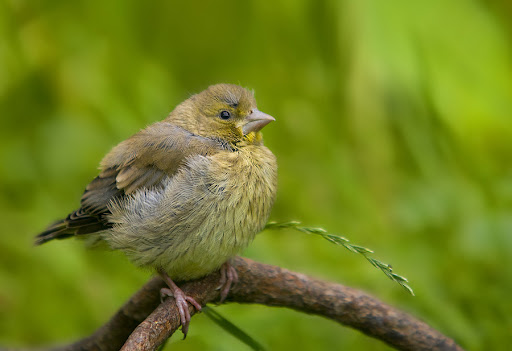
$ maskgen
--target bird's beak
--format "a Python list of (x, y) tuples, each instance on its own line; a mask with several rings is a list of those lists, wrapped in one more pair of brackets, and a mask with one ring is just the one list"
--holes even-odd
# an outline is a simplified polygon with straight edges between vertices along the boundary
[(244, 125), (242, 126), (243, 134), (246, 135), (252, 132), (257, 132), (259, 131), (270, 122), (275, 121), (275, 118), (256, 109), (253, 109), (251, 114), (246, 117), (244, 121)]

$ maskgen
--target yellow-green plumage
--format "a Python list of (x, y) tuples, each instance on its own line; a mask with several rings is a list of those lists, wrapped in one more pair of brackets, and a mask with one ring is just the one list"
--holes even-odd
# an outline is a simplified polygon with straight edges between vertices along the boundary
[(137, 265), (163, 269), (172, 279), (183, 280), (198, 278), (218, 269), (222, 264), (245, 248), (267, 221), (276, 193), (277, 167), (274, 155), (263, 145), (260, 129), (274, 118), (257, 111), (253, 93), (236, 85), (219, 84), (191, 97), (178, 106), (164, 121), (153, 124), (115, 147), (102, 161), (100, 175), (88, 185), (81, 201), (81, 208), (39, 235), (36, 242), (42, 243), (52, 239), (80, 235), (104, 240), (111, 248), (123, 251)]
[(268, 149), (261, 146), (247, 145), (236, 151), (223, 151), (211, 156), (193, 156), (187, 159), (186, 166), (181, 169), (160, 189), (137, 191), (132, 197), (120, 204), (112, 206), (110, 220), (116, 224), (111, 231), (104, 234), (103, 238), (115, 249), (124, 250), (137, 265), (162, 267), (172, 279), (185, 280), (201, 277), (217, 269), (231, 257), (237, 254), (251, 242), (255, 234), (263, 228), (269, 215), (276, 186), (275, 159)]

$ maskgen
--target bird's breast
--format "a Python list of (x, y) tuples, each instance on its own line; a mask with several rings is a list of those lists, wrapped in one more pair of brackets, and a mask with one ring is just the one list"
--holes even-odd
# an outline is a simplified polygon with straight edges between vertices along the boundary
[(253, 239), (255, 234), (263, 228), (268, 218), (275, 198), (277, 178), (277, 167), (274, 155), (264, 146), (249, 145), (233, 152), (225, 151), (209, 156), (196, 155), (188, 158), (185, 164), (174, 177), (167, 180), (163, 188), (138, 191), (125, 205), (114, 209), (112, 218), (116, 223), (112, 231), (110, 242), (111, 246), (124, 250), (135, 263), (146, 266), (163, 267), (173, 279), (194, 279), (212, 272), (228, 259), (243, 250)]

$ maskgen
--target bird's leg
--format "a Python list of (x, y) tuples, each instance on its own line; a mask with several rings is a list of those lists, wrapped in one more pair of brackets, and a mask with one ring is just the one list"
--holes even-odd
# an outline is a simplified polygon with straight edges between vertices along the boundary
[(195, 299), (191, 297), (186, 295), (173, 281), (166, 272), (159, 268), (158, 272), (164, 281), (170, 288), (162, 288), (160, 292), (162, 300), (166, 296), (170, 296), (174, 297), (177, 305), (180, 316), (182, 327), (182, 332), (184, 335), (184, 340), (188, 332), (188, 328), (191, 317), (188, 307), (187, 301), (189, 302), (197, 309), (195, 310), (201, 311), (202, 307)]
[(230, 290), (231, 286), (236, 284), (238, 281), (238, 276), (237, 272), (233, 266), (231, 265), (229, 261), (226, 261), (221, 267), (220, 271), (221, 273), (220, 285), (217, 289), (221, 289), (220, 298), (220, 303), (224, 302)]

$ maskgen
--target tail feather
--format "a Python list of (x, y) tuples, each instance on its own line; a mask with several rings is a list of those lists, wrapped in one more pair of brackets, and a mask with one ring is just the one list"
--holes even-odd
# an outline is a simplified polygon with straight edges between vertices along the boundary
[(111, 224), (100, 216), (98, 215), (91, 216), (84, 213), (79, 210), (72, 213), (66, 218), (58, 221), (51, 225), (44, 231), (39, 234), (35, 237), (35, 245), (40, 245), (54, 239), (62, 239), (77, 235), (83, 235), (98, 232), (110, 228)]
[(60, 220), (50, 226), (44, 231), (39, 234), (35, 237), (35, 245), (40, 245), (44, 243), (53, 239), (62, 239), (74, 235), (74, 234), (69, 232), (68, 226), (65, 220)]

